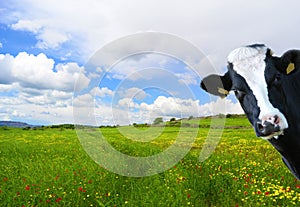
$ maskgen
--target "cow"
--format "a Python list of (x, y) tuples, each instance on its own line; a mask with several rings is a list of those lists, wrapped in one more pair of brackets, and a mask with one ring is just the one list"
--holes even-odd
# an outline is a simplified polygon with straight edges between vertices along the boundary
[(289, 50), (280, 57), (274, 55), (271, 49), (262, 44), (254, 44), (234, 49), (228, 56), (227, 72), (223, 75), (211, 74), (204, 78), (200, 83), (201, 88), (211, 94), (226, 98), (230, 91), (233, 91), (248, 119), (253, 127), (257, 137), (260, 137), (266, 140), (281, 154), (283, 162), (295, 177), (300, 181), (300, 83), (300, 50)]

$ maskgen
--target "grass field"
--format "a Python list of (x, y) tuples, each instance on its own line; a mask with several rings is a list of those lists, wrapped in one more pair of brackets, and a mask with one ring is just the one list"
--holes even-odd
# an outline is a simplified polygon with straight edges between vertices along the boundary
[[(109, 171), (97, 164), (86, 154), (77, 137), (75, 130), (67, 129), (60, 129), (28, 130), (5, 128), (0, 128), (0, 206), (113, 206), (199, 206), (300, 206), (300, 182), (295, 179), (286, 168), (282, 162), (279, 154), (265, 141), (255, 137), (253, 130), (245, 118), (227, 118), (225, 128), (220, 142), (211, 156), (203, 162), (199, 162), (199, 155), (210, 128), (201, 128), (196, 133), (196, 138), (189, 153), (182, 159), (168, 170), (155, 175), (144, 177), (125, 177)], [(119, 132), (119, 128), (101, 128), (101, 132), (109, 142), (113, 146), (119, 151), (132, 156), (149, 156), (162, 152), (173, 142), (180, 130), (187, 136), (191, 133), (195, 133), (194, 128), (164, 127), (152, 128), (143, 128), (137, 129), (141, 136), (147, 136), (151, 133), (160, 133), (157, 138), (148, 142), (142, 142), (129, 140)], [(200, 125), (209, 125), (210, 119), (200, 120)], [(198, 124), (199, 120), (190, 120), (189, 123)]]

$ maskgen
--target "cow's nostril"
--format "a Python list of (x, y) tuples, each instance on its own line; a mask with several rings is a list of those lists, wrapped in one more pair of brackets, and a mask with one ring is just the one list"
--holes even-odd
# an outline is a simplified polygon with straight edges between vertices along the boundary
[(276, 114), (274, 117), (274, 122), (275, 124), (279, 124), (280, 120), (278, 116)]
[(257, 122), (257, 128), (260, 132), (264, 131), (264, 127), (265, 128), (261, 122)]

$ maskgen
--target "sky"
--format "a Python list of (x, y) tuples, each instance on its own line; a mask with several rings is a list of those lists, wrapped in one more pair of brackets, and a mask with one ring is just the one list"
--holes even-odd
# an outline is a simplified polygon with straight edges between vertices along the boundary
[(165, 121), (174, 118), (198, 117), (221, 113), (244, 113), (232, 93), (225, 99), (210, 96), (200, 89), (199, 85), (202, 78), (211, 73), (225, 73), (227, 63), (227, 55), (234, 49), (241, 46), (256, 43), (264, 43), (274, 51), (275, 55), (280, 55), (290, 48), (300, 48), (299, 39), (300, 28), (299, 1), (255, 0), (247, 2), (235, 0), (221, 1), (214, 0), (208, 1), (153, 0), (149, 1), (133, 0), (129, 1), (113, 0), (61, 0), (59, 4), (53, 1), (23, 0), (0, 1), (0, 120), (24, 121), (31, 124), (46, 125), (52, 124), (73, 123), (100, 125), (123, 125), (137, 123), (150, 123), (157, 117), (163, 117)]

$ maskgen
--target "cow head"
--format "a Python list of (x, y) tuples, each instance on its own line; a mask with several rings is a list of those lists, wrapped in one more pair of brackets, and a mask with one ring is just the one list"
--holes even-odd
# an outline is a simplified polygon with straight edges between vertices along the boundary
[(265, 139), (278, 138), (279, 135), (283, 134), (286, 129), (288, 129), (289, 125), (286, 115), (287, 111), (286, 95), (282, 86), (282, 82), (285, 77), (295, 72), (294, 68), (300, 65), (300, 58), (299, 51), (293, 50), (288, 51), (281, 57), (277, 57), (273, 56), (271, 50), (264, 45), (260, 44), (256, 44), (235, 49), (228, 55), (228, 70), (223, 76), (215, 75), (211, 75), (203, 79), (200, 86), (209, 93), (223, 97), (227, 95), (230, 91), (234, 91), (236, 97), (239, 101), (247, 117), (253, 126), (257, 136)]

